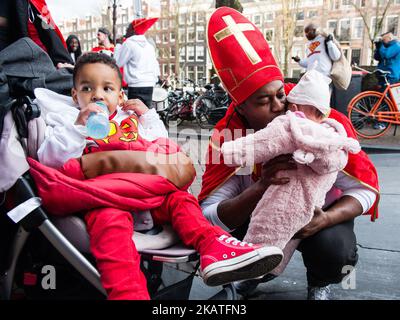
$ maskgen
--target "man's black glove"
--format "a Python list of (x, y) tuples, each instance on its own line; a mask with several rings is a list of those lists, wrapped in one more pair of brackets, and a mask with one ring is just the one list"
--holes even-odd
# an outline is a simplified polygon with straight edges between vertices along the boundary
[(328, 42), (333, 40), (333, 36), (334, 35), (330, 34), (326, 37), (326, 40), (324, 41)]
[(376, 48), (379, 49), (382, 45), (382, 41), (375, 41), (374, 43)]

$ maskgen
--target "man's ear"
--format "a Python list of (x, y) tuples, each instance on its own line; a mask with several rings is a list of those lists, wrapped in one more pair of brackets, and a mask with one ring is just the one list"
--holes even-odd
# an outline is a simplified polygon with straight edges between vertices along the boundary
[(71, 95), (73, 100), (77, 105), (78, 103), (77, 94), (77, 90), (73, 87), (71, 90)]

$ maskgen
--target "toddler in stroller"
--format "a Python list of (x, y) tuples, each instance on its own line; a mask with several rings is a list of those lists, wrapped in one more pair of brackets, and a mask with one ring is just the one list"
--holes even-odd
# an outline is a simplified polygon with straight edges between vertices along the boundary
[[(152, 150), (164, 155), (179, 153), (178, 149), (166, 139), (157, 139), (155, 144), (141, 137), (140, 125), (146, 126), (146, 118), (151, 117), (151, 111), (132, 101), (122, 104), (121, 82), (119, 71), (113, 60), (108, 57), (96, 54), (87, 54), (77, 63), (74, 74), (73, 98), (81, 109), (77, 118), (77, 125), (69, 126), (62, 117), (55, 117), (52, 128), (38, 151), (39, 158), (46, 166), (33, 160), (29, 160), (32, 175), (36, 183), (45, 208), (51, 213), (65, 215), (77, 212), (85, 212), (84, 216), (90, 237), (90, 249), (96, 260), (101, 276), (101, 282), (107, 293), (109, 299), (148, 299), (149, 295), (146, 285), (146, 280), (140, 269), (140, 258), (132, 239), (133, 230), (132, 211), (151, 210), (152, 218), (156, 224), (170, 223), (185, 245), (193, 247), (201, 254), (201, 272), (205, 283), (212, 286), (220, 285), (237, 280), (258, 277), (272, 270), (282, 260), (282, 252), (278, 248), (257, 246), (238, 241), (222, 230), (209, 224), (203, 216), (195, 198), (185, 191), (187, 186), (177, 187), (165, 178), (156, 174), (140, 174), (126, 171), (127, 165), (135, 156), (128, 157), (131, 152)], [(110, 112), (111, 124), (118, 134), (113, 134), (103, 140), (87, 141), (84, 131), (84, 125), (90, 112), (96, 112), (95, 102), (100, 100), (107, 104)], [(108, 162), (114, 164), (113, 168), (106, 166), (99, 170), (98, 164)], [(95, 156), (97, 152), (104, 158), (101, 162)], [(116, 106), (121, 103), (122, 109)], [(118, 164), (115, 160), (124, 162)]]

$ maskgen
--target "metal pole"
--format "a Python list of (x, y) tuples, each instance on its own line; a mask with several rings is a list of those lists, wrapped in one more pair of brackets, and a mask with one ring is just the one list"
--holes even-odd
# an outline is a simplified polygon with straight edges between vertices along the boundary
[(113, 23), (113, 43), (115, 46), (116, 40), (116, 29), (117, 13), (117, 0), (113, 0), (113, 19), (112, 17)]
[(141, 0), (134, 0), (135, 6), (135, 18), (141, 18), (143, 16), (142, 11), (142, 4)]

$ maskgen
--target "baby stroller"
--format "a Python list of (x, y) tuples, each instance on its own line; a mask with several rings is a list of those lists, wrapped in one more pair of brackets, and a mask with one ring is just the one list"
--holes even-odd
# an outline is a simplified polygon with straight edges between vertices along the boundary
[[(29, 168), (25, 156), (34, 156), (43, 138), (44, 119), (40, 117), (40, 109), (31, 96), (16, 96), (12, 94), (8, 102), (0, 107), (4, 116), (4, 124), (1, 128), (0, 157), (3, 167), (0, 184), (0, 240), (2, 244), (0, 251), (0, 298), (5, 299), (17, 298), (40, 299), (104, 299), (106, 295), (89, 249), (88, 236), (84, 222), (78, 215), (61, 218), (49, 216), (41, 206), (40, 200), (37, 196), (35, 185), (28, 172)], [(152, 299), (189, 299), (193, 280), (197, 273), (199, 256), (195, 251), (175, 241), (176, 237), (168, 226), (157, 226), (150, 229), (142, 228), (141, 233), (136, 232), (135, 244), (142, 257), (142, 269), (147, 279), (149, 292)], [(167, 286), (163, 278), (168, 266), (172, 266), (189, 274), (183, 279)], [(236, 293), (233, 285), (227, 285), (210, 299), (236, 299)], [(54, 274), (56, 282), (51, 278)]]

